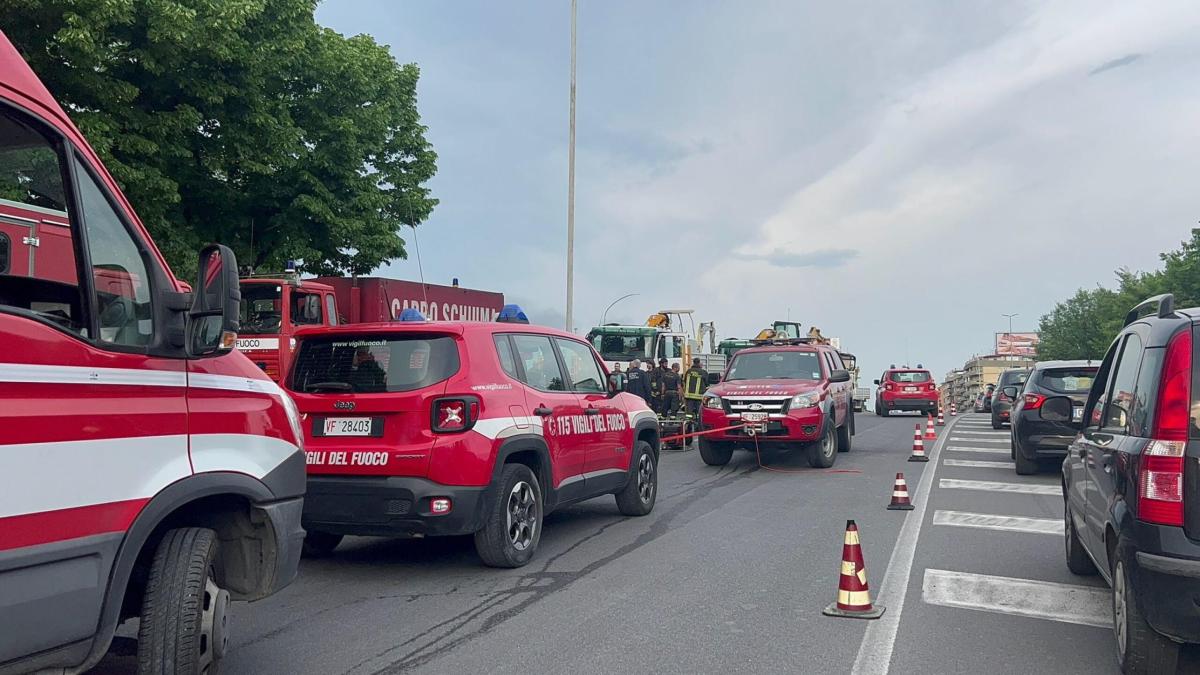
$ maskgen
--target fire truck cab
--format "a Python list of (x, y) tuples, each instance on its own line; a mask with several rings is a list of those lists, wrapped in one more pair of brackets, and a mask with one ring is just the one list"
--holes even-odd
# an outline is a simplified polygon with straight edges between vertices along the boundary
[(244, 276), (240, 282), (241, 297), (240, 326), (237, 349), (242, 352), (274, 381), (279, 382), (289, 369), (296, 346), (295, 331), (301, 328), (338, 325), (340, 321), (333, 287), (313, 280), (302, 280), (294, 271), (282, 275)]
[(108, 650), (119, 624), (138, 617), (138, 673), (213, 673), (229, 644), (229, 601), (261, 599), (288, 584), (296, 575), (303, 536), (300, 526), (306, 475), (299, 416), (292, 399), (235, 349), (239, 300), (236, 260), (229, 248), (213, 244), (200, 251), (195, 292), (177, 278), (92, 148), (4, 35), (0, 31), (0, 481), (0, 674), (32, 672), (78, 673), (95, 666)]

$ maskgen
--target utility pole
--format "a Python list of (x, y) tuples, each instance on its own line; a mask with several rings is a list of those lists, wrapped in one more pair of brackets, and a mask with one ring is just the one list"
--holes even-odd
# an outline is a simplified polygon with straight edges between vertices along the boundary
[(1010, 314), (1003, 314), (1001, 315), (1008, 318), (1008, 332), (1011, 336), (1012, 330), (1012, 318), (1019, 315), (1018, 313), (1014, 313)]
[(575, 181), (575, 131), (576, 69), (576, 24), (577, 0), (571, 0), (571, 52), (569, 138), (569, 157), (567, 233), (566, 292), (565, 329), (569, 332), (573, 330), (573, 260)]

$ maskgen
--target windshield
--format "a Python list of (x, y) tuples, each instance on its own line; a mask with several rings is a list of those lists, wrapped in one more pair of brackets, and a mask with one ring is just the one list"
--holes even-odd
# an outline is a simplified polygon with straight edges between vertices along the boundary
[(306, 393), (332, 392), (377, 393), (405, 392), (428, 387), (453, 375), (459, 368), (458, 348), (455, 339), (448, 336), (376, 336), (319, 338), (302, 341), (293, 372), (292, 389)]
[(1087, 393), (1090, 389), (1098, 367), (1087, 367), (1083, 368), (1057, 369), (1048, 369), (1043, 372), (1040, 379), (1041, 386), (1059, 393)]
[(923, 383), (928, 382), (932, 379), (930, 373), (926, 371), (899, 371), (891, 373), (891, 381), (901, 383)]
[(726, 381), (760, 379), (789, 379), (818, 381), (822, 378), (819, 357), (815, 352), (786, 351), (788, 352), (742, 352), (735, 356), (726, 378)]
[(627, 362), (637, 358), (642, 360), (653, 357), (651, 351), (653, 344), (651, 336), (627, 335), (615, 335), (600, 333), (592, 333), (588, 339), (604, 361), (618, 361)]
[(241, 293), (240, 316), (240, 327), (243, 334), (276, 334), (280, 331), (282, 311), (282, 286), (269, 283), (250, 283), (244, 282), (240, 284)]

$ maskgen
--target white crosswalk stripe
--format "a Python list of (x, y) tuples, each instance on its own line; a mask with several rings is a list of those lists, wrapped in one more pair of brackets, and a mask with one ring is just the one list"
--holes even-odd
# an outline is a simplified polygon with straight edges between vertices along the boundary
[(926, 569), (923, 581), (923, 600), (929, 604), (1030, 617), (1103, 628), (1111, 626), (1109, 591), (1091, 587), (935, 569)]
[(1007, 445), (1011, 445), (1011, 440), (1006, 438), (969, 438), (954, 436), (948, 440), (952, 443), (956, 442), (971, 443), (1000, 444)]
[(954, 433), (965, 435), (997, 436), (1004, 436), (1006, 437), (1010, 436), (1010, 432), (998, 431), (980, 431), (960, 430), (956, 429)]
[(1003, 531), (1044, 534), (1064, 536), (1064, 521), (1060, 519), (1047, 519), (974, 513), (948, 510), (939, 510), (934, 513), (933, 524), (941, 525), (985, 529)]
[(1003, 455), (1008, 454), (1007, 450), (998, 446), (993, 448), (975, 447), (958, 447), (948, 446), (943, 449), (949, 452), (986, 453), (987, 454), (999, 454)]
[(947, 489), (957, 489), (1032, 494), (1041, 495), (1063, 495), (1060, 485), (1046, 485), (989, 481), (946, 479), (939, 479), (939, 487)]
[(964, 460), (948, 458), (943, 460), (943, 464), (947, 466), (981, 468), (1004, 469), (1014, 470), (1014, 462), (998, 461)]

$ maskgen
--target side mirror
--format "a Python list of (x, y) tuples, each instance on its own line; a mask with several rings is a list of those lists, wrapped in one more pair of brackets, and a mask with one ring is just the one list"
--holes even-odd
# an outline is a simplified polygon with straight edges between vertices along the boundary
[(873, 380), (874, 385), (878, 386), (879, 384), (880, 386), (880, 380), (878, 379), (874, 379), (876, 380)]
[(849, 371), (845, 369), (836, 369), (830, 372), (829, 382), (834, 383), (849, 382), (851, 378)]
[(1040, 408), (1040, 418), (1046, 421), (1071, 423), (1073, 420), (1073, 403), (1070, 398), (1063, 396), (1058, 396), (1045, 399)]
[(189, 355), (201, 356), (227, 352), (234, 348), (239, 326), (240, 289), (235, 256), (231, 249), (221, 244), (210, 244), (199, 253), (198, 277), (189, 314), (188, 337)]
[(707, 373), (706, 383), (709, 385), (713, 385), (718, 384), (721, 380), (721, 373)]
[(1013, 386), (1007, 386), (1002, 389), (1002, 393), (1011, 399), (1015, 400), (1019, 394), (1017, 387)]
[(608, 377), (608, 393), (610, 397), (615, 396), (620, 393), (626, 391), (626, 377), (624, 373), (611, 373)]

